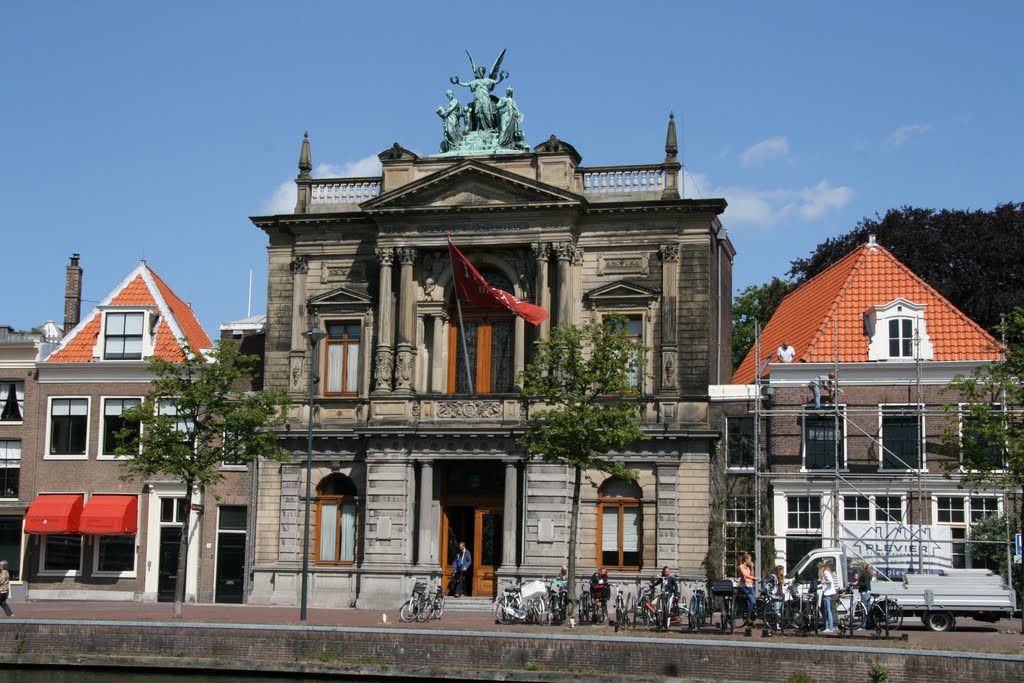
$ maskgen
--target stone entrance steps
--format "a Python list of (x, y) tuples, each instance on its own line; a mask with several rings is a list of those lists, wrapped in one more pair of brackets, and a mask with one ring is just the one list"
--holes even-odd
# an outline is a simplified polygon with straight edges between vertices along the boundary
[(445, 611), (472, 612), (494, 612), (494, 602), (492, 598), (482, 597), (463, 597), (459, 598), (450, 596), (446, 596), (445, 601)]

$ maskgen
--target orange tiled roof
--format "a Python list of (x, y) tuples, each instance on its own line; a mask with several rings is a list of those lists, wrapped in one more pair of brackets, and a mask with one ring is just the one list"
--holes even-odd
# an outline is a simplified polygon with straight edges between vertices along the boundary
[[(924, 315), (936, 361), (971, 360), (996, 360), (999, 356), (993, 338), (881, 246), (866, 243), (789, 294), (782, 302), (760, 335), (761, 360), (773, 353), (786, 341), (797, 350), (794, 362), (834, 362), (837, 356), (840, 362), (868, 361), (869, 338), (864, 333), (863, 313), (901, 298), (914, 303), (927, 305)], [(752, 383), (756, 371), (753, 347), (733, 375), (733, 384)]]
[(83, 363), (94, 362), (93, 352), (99, 338), (102, 319), (99, 307), (123, 306), (127, 307), (150, 306), (157, 308), (160, 315), (155, 333), (154, 356), (170, 361), (179, 361), (185, 359), (179, 339), (185, 339), (193, 349), (211, 348), (213, 344), (190, 308), (143, 262), (118, 285), (97, 308), (90, 312), (75, 329), (63, 339), (58, 350), (49, 356), (46, 362), (57, 363)]

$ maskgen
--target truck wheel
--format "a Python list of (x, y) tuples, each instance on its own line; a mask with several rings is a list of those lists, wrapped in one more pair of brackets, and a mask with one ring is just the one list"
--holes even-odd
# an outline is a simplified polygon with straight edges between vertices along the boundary
[(930, 612), (924, 615), (923, 620), (924, 624), (929, 630), (937, 632), (943, 632), (952, 631), (955, 626), (955, 619), (951, 613), (942, 611)]

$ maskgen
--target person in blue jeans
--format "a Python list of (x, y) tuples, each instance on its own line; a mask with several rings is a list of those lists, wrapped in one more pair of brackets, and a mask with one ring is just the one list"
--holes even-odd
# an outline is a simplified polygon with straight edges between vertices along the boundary
[(823, 587), (822, 602), (822, 608), (824, 612), (825, 622), (825, 629), (821, 632), (826, 633), (835, 633), (832, 607), (834, 598), (837, 592), (834, 577), (834, 568), (831, 562), (822, 561), (818, 563), (819, 571), (819, 578)]
[(466, 576), (472, 565), (472, 558), (471, 554), (468, 550), (464, 541), (459, 543), (459, 548), (453, 566), (453, 571), (456, 577), (456, 597), (463, 597), (466, 593)]
[(754, 589), (755, 581), (759, 579), (755, 574), (753, 559), (750, 553), (743, 553), (737, 568), (740, 580), (740, 584), (739, 588), (746, 598), (748, 602), (744, 626), (751, 626), (755, 618), (756, 595)]

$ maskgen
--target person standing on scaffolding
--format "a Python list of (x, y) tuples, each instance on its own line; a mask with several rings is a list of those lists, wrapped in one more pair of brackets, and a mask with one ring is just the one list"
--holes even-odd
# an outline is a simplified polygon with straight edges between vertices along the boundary
[(834, 372), (831, 372), (826, 375), (820, 376), (808, 383), (808, 388), (812, 391), (815, 410), (821, 410), (822, 394), (827, 402), (834, 402), (836, 385), (836, 376)]

